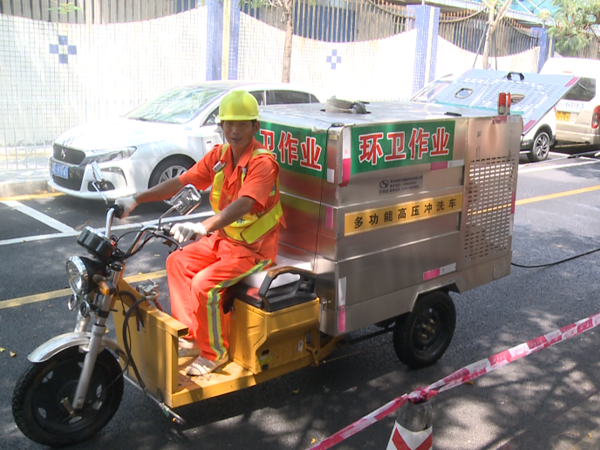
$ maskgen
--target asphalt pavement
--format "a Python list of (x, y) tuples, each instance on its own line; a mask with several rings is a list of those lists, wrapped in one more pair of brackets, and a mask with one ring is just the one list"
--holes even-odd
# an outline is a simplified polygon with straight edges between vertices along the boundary
[[(585, 420), (588, 433), (586, 436), (578, 436), (577, 439), (573, 436), (574, 445), (569, 447), (569, 450), (588, 450), (600, 448), (600, 428), (593, 429), (599, 424), (598, 420), (597, 411), (589, 405), (598, 404), (600, 395), (596, 389), (592, 389), (588, 391), (579, 393), (581, 398), (577, 397), (581, 402), (581, 406), (573, 407), (570, 409), (565, 406), (560, 414), (548, 412), (545, 417), (553, 424), (550, 424), (558, 428), (560, 423), (573, 419), (580, 423)], [(36, 169), (6, 170), (0, 170), (0, 201), (9, 199), (17, 196), (37, 194), (52, 191), (47, 187), (47, 182), (49, 178), (47, 165), (42, 162), (35, 165)], [(536, 379), (535, 365), (530, 368), (530, 372), (523, 372), (528, 368), (521, 364), (520, 369), (514, 369), (515, 373), (506, 371), (502, 372), (516, 378), (512, 382), (518, 385), (517, 381), (532, 391), (537, 390), (537, 396), (551, 396), (554, 388), (546, 386), (540, 386), (536, 388), (528, 378)], [(482, 446), (477, 448), (495, 448), (505, 450), (513, 450), (517, 448), (533, 448), (534, 450), (542, 447), (537, 447), (529, 441), (530, 445), (524, 444), (524, 446), (520, 445), (520, 439), (524, 440), (523, 436), (528, 434), (533, 435), (537, 433), (548, 433), (548, 430), (541, 427), (537, 430), (527, 429), (525, 428), (519, 432), (515, 432), (515, 436), (513, 440), (506, 443), (500, 447)], [(532, 284), (531, 291), (536, 294), (535, 301), (538, 302), (540, 297), (546, 296), (551, 297), (556, 296), (560, 298), (562, 286), (556, 287), (557, 292), (553, 293), (548, 292), (550, 286), (540, 284), (534, 277), (528, 282)], [(461, 404), (462, 399), (459, 395), (453, 392), (444, 405), (449, 411), (453, 408), (466, 408), (463, 413), (457, 415), (457, 417), (464, 415), (469, 408), (473, 408), (473, 405), (478, 405), (474, 401), (469, 404)], [(462, 396), (475, 395), (470, 392), (475, 391), (475, 387), (486, 387), (490, 390), (499, 388), (494, 385), (498, 384), (501, 388), (501, 383), (498, 382), (498, 375), (477, 381), (470, 391), (463, 390)], [(539, 215), (545, 212), (539, 209), (531, 211), (531, 216), (528, 216), (526, 212), (521, 213), (520, 235), (523, 235), (530, 223), (542, 220)], [(485, 297), (491, 298), (493, 294), (490, 292), (488, 296), (481, 294), (487, 292), (487, 287), (479, 290), (478, 296), (473, 295), (471, 309), (477, 304), (484, 315), (486, 312)], [(445, 424), (444, 420), (451, 420), (447, 417), (454, 417), (449, 415), (445, 418), (440, 414), (437, 426), (440, 431), (453, 432), (448, 430), (455, 430), (460, 428), (459, 423), (452, 426)], [(524, 251), (517, 251), (516, 255), (521, 263), (525, 256), (540, 256), (537, 252), (543, 252), (534, 248), (529, 248), (530, 255)], [(501, 398), (499, 409), (504, 408), (504, 403), (510, 404), (509, 398), (512, 392), (508, 392), (501, 391), (499, 394)], [(503, 413), (496, 418), (499, 422), (517, 412), (507, 408)], [(507, 279), (493, 285), (493, 289), (508, 289), (509, 280)], [(520, 277), (530, 277), (523, 271), (515, 270), (513, 278), (513, 282), (517, 282)], [(509, 341), (520, 339), (517, 328), (509, 328), (511, 337)], [(543, 363), (539, 355), (535, 359), (531, 358), (547, 370), (552, 376), (552, 372)], [(521, 333), (530, 338), (538, 335), (531, 330)], [(482, 345), (486, 343), (473, 340), (473, 342), (464, 344), (466, 346)], [(591, 346), (594, 345), (593, 341), (588, 342), (582, 340), (581, 344), (591, 344), (584, 348), (591, 352)], [(527, 179), (523, 178), (520, 182), (521, 187), (529, 187)], [(551, 360), (554, 360), (557, 350), (548, 351), (548, 355), (552, 356)], [(435, 379), (435, 377), (427, 376), (428, 372), (423, 373), (423, 379)], [(339, 421), (344, 424), (348, 424), (348, 419), (344, 417)], [(582, 299), (586, 297), (583, 293), (580, 300), (581, 305), (587, 304)], [(455, 356), (453, 349), (448, 354), (449, 359)], [(510, 322), (498, 317), (497, 319), (499, 323)], [(548, 216), (546, 221), (550, 223), (554, 220), (551, 216)], [(515, 247), (525, 249), (529, 247), (523, 245), (519, 246), (515, 244)], [(526, 402), (526, 398), (525, 391), (522, 391), (523, 401)], [(370, 448), (367, 443), (362, 443), (362, 448)], [(479, 320), (475, 315), (473, 318), (473, 325)], [(273, 415), (273, 408), (265, 408)], [(457, 344), (460, 341), (461, 335), (456, 337)], [(531, 293), (531, 303), (534, 304), (534, 297)], [(465, 447), (473, 448), (473, 442), (470, 446), (465, 443)], [(572, 343), (567, 345), (573, 345), (573, 352), (577, 351), (573, 343)], [(559, 369), (564, 363), (557, 363)], [(542, 254), (540, 259), (543, 260), (546, 255)], [(531, 183), (538, 182), (540, 180), (532, 180)], [(560, 308), (554, 314), (559, 315)], [(594, 310), (593, 304), (589, 310)], [(527, 407), (523, 406), (522, 408), (527, 411)], [(450, 437), (446, 437), (446, 440), (453, 439)], [(439, 426), (441, 422), (446, 426)], [(152, 448), (151, 444), (145, 448)], [(468, 341), (467, 335), (463, 338)], [(583, 398), (584, 394), (590, 397)], [(110, 435), (104, 436), (107, 440)], [(352, 446), (344, 448), (357, 448)], [(545, 214), (551, 214), (547, 210)], [(525, 242), (525, 236), (521, 239)], [(548, 388), (544, 394), (544, 388)], [(588, 417), (584, 419), (586, 413)], [(542, 436), (539, 441), (543, 441)], [(567, 283), (566, 278), (563, 282)], [(529, 237), (533, 239), (534, 235)], [(558, 384), (558, 378), (555, 382)], [(562, 434), (568, 433), (568, 430)], [(583, 281), (581, 284), (586, 285)], [(464, 328), (469, 329), (466, 325)], [(560, 401), (557, 397), (555, 400)], [(475, 427), (472, 423), (470, 426)], [(565, 370), (569, 369), (562, 367)], [(566, 299), (566, 293), (564, 295)]]

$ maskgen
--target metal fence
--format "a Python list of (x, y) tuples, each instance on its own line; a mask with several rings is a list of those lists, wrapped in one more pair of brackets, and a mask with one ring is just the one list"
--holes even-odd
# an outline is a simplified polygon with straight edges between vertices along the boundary
[[(380, 0), (345, 0), (333, 1), (295, 0), (293, 13), (294, 33), (300, 36), (330, 42), (355, 42), (383, 38), (411, 30), (412, 18), (406, 7)], [(59, 0), (0, 0), (0, 14), (12, 15), (51, 22), (100, 24), (133, 22), (163, 17), (193, 9), (204, 3), (200, 0), (74, 0), (68, 1), (78, 9), (70, 12), (65, 6), (67, 2)], [(483, 8), (477, 11), (469, 10), (440, 14), (439, 35), (463, 49), (474, 52), (482, 51), (484, 38), (487, 28), (487, 10)], [(529, 50), (537, 45), (537, 33), (509, 18), (503, 18), (496, 31), (491, 48), (491, 56), (505, 56)], [(281, 30), (285, 28), (281, 9), (267, 6), (252, 9), (248, 3), (243, 2), (243, 12)], [(595, 37), (587, 48), (569, 56), (600, 59), (600, 42)]]
[[(314, 0), (295, 0), (293, 16), (295, 35), (330, 42), (355, 42), (388, 37), (410, 29), (410, 17), (405, 7), (389, 3), (382, 0), (360, 0), (315, 2)], [(202, 0), (76, 0), (69, 2), (78, 9), (64, 7), (68, 3), (58, 0), (0, 0), (0, 14), (12, 15), (51, 22), (82, 24), (101, 24), (133, 22), (163, 17), (192, 9), (204, 4)], [(285, 29), (285, 24), (282, 20), (282, 8), (266, 6), (253, 9), (248, 3), (243, 2), (243, 11), (251, 16), (280, 29)]]
[(73, 0), (69, 2), (78, 9), (66, 7), (67, 2), (59, 0), (0, 0), (0, 14), (12, 15), (44, 21), (80, 24), (100, 24), (132, 22), (163, 17), (192, 9), (198, 6), (198, 0)]
[(570, 56), (582, 58), (595, 59), (600, 59), (600, 46), (599, 37), (595, 36), (591, 36), (591, 40), (589, 45), (587, 47), (580, 51), (570, 55), (562, 55), (565, 56)]
[[(293, 6), (294, 34), (304, 37), (329, 42), (356, 42), (384, 38), (410, 30), (412, 17), (406, 7), (389, 3), (383, 0), (357, 0), (316, 3), (312, 0), (295, 0)], [(252, 8), (247, 2), (243, 7), (243, 11), (249, 15), (281, 30), (285, 30), (285, 24), (282, 20), (283, 9), (267, 6)]]
[[(81, 92), (71, 92), (71, 77), (85, 76), (83, 72), (71, 74), (69, 65), (58, 62), (52, 66), (52, 75), (66, 85), (64, 95), (38, 95), (38, 85), (32, 82), (25, 101), (9, 103), (5, 98), (0, 99), (0, 110), (5, 112), (3, 122), (0, 126), (0, 136), (6, 144), (0, 148), (0, 170), (45, 166), (51, 143), (47, 136), (56, 136), (74, 124), (93, 118), (108, 116), (109, 112), (117, 109), (118, 95), (107, 95), (105, 100), (92, 101)], [(368, 41), (390, 37), (411, 30), (414, 26), (414, 18), (407, 8), (380, 0), (295, 0), (293, 15), (295, 35), (331, 43)], [(142, 21), (148, 19), (171, 16), (175, 19), (187, 16), (174, 14), (185, 11), (198, 12), (203, 8), (196, 9), (204, 0), (70, 0), (79, 10), (62, 14), (57, 9), (66, 0), (0, 0), (0, 14), (24, 17), (43, 21), (46, 27), (57, 26), (46, 22), (82, 24), (105, 24)], [(482, 10), (440, 14), (439, 35), (459, 48), (475, 53), (482, 54), (487, 24), (487, 12)], [(490, 48), (490, 55), (499, 57), (516, 54), (537, 47), (537, 34), (506, 17), (499, 24)], [(285, 29), (281, 9), (269, 7), (251, 8), (245, 3), (243, 12), (279, 29)], [(62, 45), (61, 38), (65, 40), (63, 47), (70, 49), (72, 34), (67, 45), (66, 36), (58, 35), (50, 44), (50, 51), (42, 36), (46, 36), (46, 32), (23, 39), (55, 57), (52, 48)], [(22, 73), (33, 72), (31, 59), (21, 55), (15, 67), (22, 67)], [(598, 58), (599, 42), (595, 42), (577, 57)], [(107, 56), (112, 48), (119, 49), (120, 35), (105, 41)], [(119, 109), (122, 113), (140, 102), (136, 94), (123, 100), (128, 103)], [(41, 109), (52, 112), (51, 119), (41, 121), (35, 113)], [(24, 49), (4, 47), (4, 52), (14, 59)], [(141, 51), (136, 63), (151, 59)], [(75, 118), (65, 115), (67, 110), (82, 112)], [(82, 50), (79, 55), (63, 55), (73, 59), (87, 57)], [(4, 31), (8, 36), (16, 29), (12, 26)], [(22, 81), (17, 90), (21, 96), (21, 87), (27, 84), (27, 80)], [(104, 29), (112, 27), (89, 27), (90, 32), (94, 29)], [(29, 23), (20, 31), (27, 34)], [(158, 39), (163, 31), (151, 34)], [(172, 82), (169, 71), (164, 77)], [(40, 53), (40, 58), (51, 58)], [(149, 41), (148, 46), (157, 44)]]
[[(484, 42), (488, 27), (488, 21), (487, 10), (483, 9), (479, 11), (464, 11), (440, 14), (439, 35), (462, 49), (475, 53), (483, 53)], [(522, 26), (512, 19), (504, 17), (499, 23), (490, 43), (490, 56), (502, 57), (519, 53), (535, 48), (538, 44), (537, 32)]]
[[(126, 112), (138, 106), (140, 102), (130, 99), (113, 98), (100, 100), (94, 103), (87, 101), (70, 99), (67, 105), (63, 100), (38, 99), (29, 101), (21, 101), (16, 109), (13, 103), (0, 98), (0, 112), (12, 111), (9, 115), (3, 115), (5, 120), (0, 125), (0, 141), (15, 143), (11, 145), (0, 145), (0, 171), (14, 171), (23, 176), (22, 171), (43, 168), (48, 166), (48, 158), (52, 151), (53, 138), (48, 140), (48, 136), (58, 137), (61, 133), (75, 125), (87, 121), (88, 117), (109, 116), (116, 111)], [(35, 114), (40, 110), (53, 111), (52, 119), (48, 120), (46, 114)], [(15, 122), (19, 122), (24, 129), (20, 129)]]

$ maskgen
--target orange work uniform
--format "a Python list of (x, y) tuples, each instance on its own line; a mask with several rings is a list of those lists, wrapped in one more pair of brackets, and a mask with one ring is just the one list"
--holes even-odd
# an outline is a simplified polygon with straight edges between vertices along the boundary
[[(220, 230), (170, 254), (166, 263), (172, 313), (174, 317), (188, 327), (190, 336), (194, 339), (204, 358), (211, 360), (221, 359), (226, 355), (229, 347), (228, 335), (229, 315), (223, 312), (222, 303), (223, 291), (246, 276), (264, 270), (276, 259), (279, 231), (279, 222), (257, 240), (251, 243), (229, 237), (224, 230)], [(217, 145), (188, 171), (178, 178), (183, 185), (190, 184), (203, 191), (213, 184), (212, 200), (215, 176), (222, 170), (224, 176), (220, 193), (213, 208), (221, 211), (238, 198), (246, 196), (256, 201), (250, 214), (261, 215), (279, 206), (279, 192), (278, 188), (279, 167), (272, 154), (255, 154), (255, 150), (264, 148), (255, 138), (239, 159), (237, 166), (233, 166), (232, 151), (229, 146)]]

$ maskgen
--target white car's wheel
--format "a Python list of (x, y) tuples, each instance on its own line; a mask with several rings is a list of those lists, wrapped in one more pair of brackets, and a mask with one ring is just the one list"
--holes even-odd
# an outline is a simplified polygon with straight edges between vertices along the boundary
[(537, 162), (545, 160), (547, 158), (550, 151), (550, 146), (551, 138), (546, 130), (539, 130), (534, 139), (533, 146), (530, 152), (527, 154), (529, 161), (533, 162)]
[(180, 176), (182, 174), (186, 172), (194, 163), (192, 160), (184, 157), (179, 156), (177, 157), (172, 157), (165, 160), (158, 164), (152, 173), (151, 178), (150, 176), (148, 187), (150, 188), (158, 184)]

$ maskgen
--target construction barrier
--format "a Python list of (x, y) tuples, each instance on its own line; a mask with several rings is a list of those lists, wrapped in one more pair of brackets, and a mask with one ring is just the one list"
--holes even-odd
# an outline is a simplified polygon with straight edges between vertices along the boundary
[[(424, 388), (419, 388), (409, 394), (405, 394), (393, 400), (310, 448), (310, 450), (323, 450), (328, 449), (384, 418), (398, 409), (408, 401), (415, 403), (425, 402), (440, 393), (461, 385), (493, 371), (507, 364), (583, 333), (596, 327), (600, 324), (600, 312), (594, 315), (538, 337), (534, 339), (498, 353), (492, 356), (478, 361), (460, 369), (440, 380)], [(413, 449), (413, 447), (396, 447), (400, 449)], [(432, 447), (417, 448), (424, 450)]]
[(427, 402), (414, 403), (409, 401), (404, 403), (400, 409), (386, 450), (431, 450), (433, 442), (433, 434), (432, 419), (433, 413), (431, 404)]

